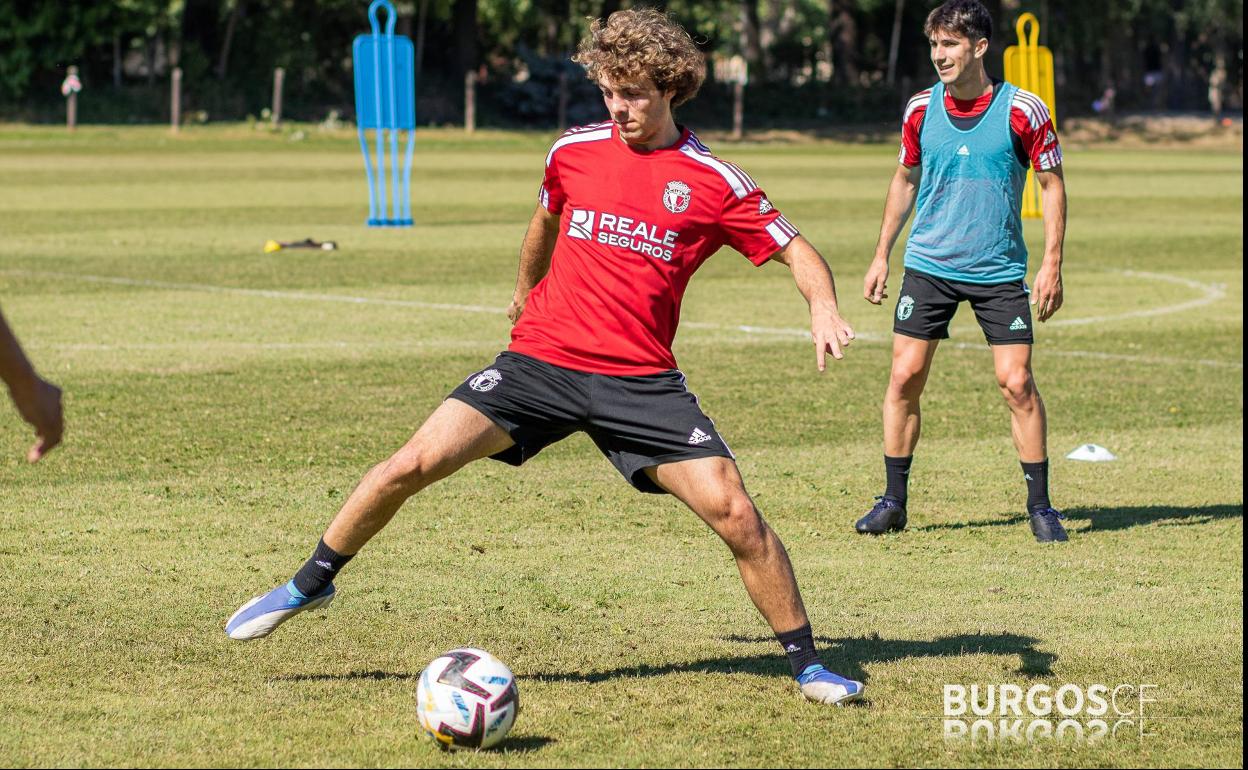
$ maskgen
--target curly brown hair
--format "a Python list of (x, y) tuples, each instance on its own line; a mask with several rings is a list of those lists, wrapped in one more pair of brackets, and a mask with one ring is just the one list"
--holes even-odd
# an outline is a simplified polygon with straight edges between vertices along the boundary
[(616, 11), (603, 23), (601, 19), (591, 21), (589, 33), (581, 42), (573, 60), (585, 67), (589, 79), (596, 83), (602, 75), (618, 83), (634, 83), (644, 76), (653, 81), (660, 91), (673, 93), (672, 106), (677, 106), (691, 100), (701, 86), (706, 76), (705, 59), (689, 35), (681, 26), (659, 11), (647, 8)]

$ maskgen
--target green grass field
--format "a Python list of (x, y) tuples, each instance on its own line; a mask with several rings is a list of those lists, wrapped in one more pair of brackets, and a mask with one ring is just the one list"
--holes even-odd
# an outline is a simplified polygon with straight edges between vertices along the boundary
[[(0, 304), (44, 374), (66, 389), (67, 443), (41, 464), (25, 465), (28, 431), (8, 406), (0, 407), (0, 761), (15, 765), (841, 766), (1243, 766), (1243, 150), (1066, 148), (1070, 206), (1065, 309), (1038, 333), (1037, 374), (1049, 413), (1054, 501), (1069, 514), (1070, 544), (1038, 547), (1023, 516), (1024, 490), (988, 351), (965, 308), (929, 382), (906, 533), (874, 540), (855, 536), (851, 525), (882, 487), (879, 403), (887, 377), (891, 313), (859, 298), (896, 147), (824, 143), (711, 147), (746, 168), (831, 262), (860, 341), (822, 376), (805, 339), (806, 309), (783, 266), (756, 268), (725, 250), (692, 280), (676, 351), (692, 387), (735, 450), (750, 490), (790, 550), (828, 665), (868, 682), (867, 706), (830, 710), (800, 700), (779, 649), (746, 597), (726, 548), (674, 499), (635, 494), (583, 436), (549, 449), (521, 470), (483, 461), (417, 496), (339, 579), (341, 596), (329, 612), (297, 619), (263, 643), (230, 643), (221, 627), (240, 602), (289, 578), (363, 471), (402, 443), (451, 388), (505, 347), (516, 254), (533, 205), (549, 135), (425, 133), (414, 173), (414, 230), (369, 231), (359, 149), (352, 135), (259, 133), (243, 127), (191, 129), (175, 139), (160, 128), (62, 130), (0, 127)], [(1147, 732), (1095, 742), (945, 742), (941, 693), (944, 684), (1157, 684)], [(446, 755), (416, 735), (414, 679), (437, 653), (465, 644), (492, 650), (519, 674), (523, 710), (504, 751)], [(340, 251), (260, 253), (265, 239), (337, 239)], [(1084, 441), (1108, 446), (1120, 460), (1092, 465), (1062, 459)], [(1028, 238), (1039, 253), (1041, 225), (1029, 222)]]

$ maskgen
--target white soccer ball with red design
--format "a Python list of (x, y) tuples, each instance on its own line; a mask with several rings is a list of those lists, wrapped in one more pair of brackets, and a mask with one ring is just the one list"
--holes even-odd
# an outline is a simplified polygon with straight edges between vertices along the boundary
[(490, 748), (499, 744), (511, 729), (520, 708), (518, 690), (514, 675), (506, 665), (485, 651), (472, 648), (461, 648), (449, 651), (436, 659), (422, 672), (417, 687), (417, 708), (419, 721), (426, 735), (447, 748)]

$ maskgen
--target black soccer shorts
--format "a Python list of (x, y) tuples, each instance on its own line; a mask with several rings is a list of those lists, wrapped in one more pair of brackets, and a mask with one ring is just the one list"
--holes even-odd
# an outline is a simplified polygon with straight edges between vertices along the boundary
[(960, 303), (968, 300), (989, 345), (1034, 344), (1028, 288), (1023, 280), (999, 284), (985, 285), (953, 281), (906, 269), (896, 307), (894, 333), (924, 340), (945, 339), (949, 337), (948, 328)]
[(703, 457), (734, 457), (709, 417), (704, 414), (696, 397), (687, 389), (683, 374), (676, 370), (643, 376), (612, 376), (587, 373), (552, 365), (526, 355), (507, 351), (500, 354), (492, 365), (470, 376), (448, 396), (476, 409), (509, 433), (515, 444), (492, 458), (518, 467), (546, 447), (578, 431), (585, 431), (614, 466), (638, 491), (664, 493), (644, 472), (647, 467)]

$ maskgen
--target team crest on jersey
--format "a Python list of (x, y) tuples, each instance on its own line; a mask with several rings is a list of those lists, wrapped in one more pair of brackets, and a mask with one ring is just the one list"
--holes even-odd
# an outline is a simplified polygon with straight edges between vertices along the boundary
[(759, 216), (765, 215), (773, 210), (774, 207), (766, 197), (761, 197), (759, 204)]
[(680, 181), (669, 181), (665, 189), (662, 198), (665, 207), (672, 213), (682, 213), (687, 209), (691, 200), (691, 188), (686, 184)]
[(469, 386), (474, 390), (480, 392), (486, 392), (491, 390), (501, 382), (502, 376), (498, 370), (494, 369), (487, 369), (470, 378), (468, 382)]
[(911, 296), (907, 295), (900, 298), (898, 304), (896, 313), (898, 320), (903, 321), (907, 320), (911, 315), (913, 311), (915, 302)]

